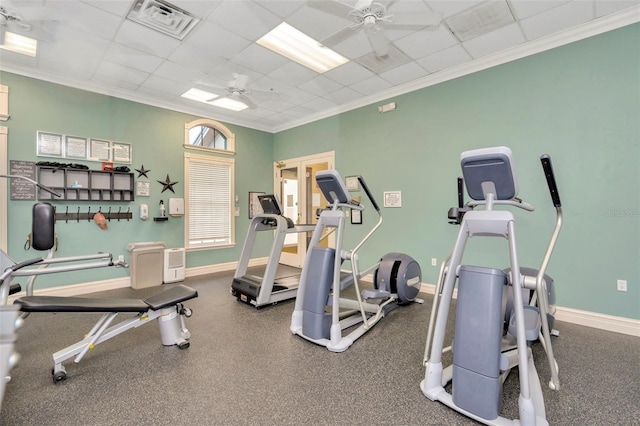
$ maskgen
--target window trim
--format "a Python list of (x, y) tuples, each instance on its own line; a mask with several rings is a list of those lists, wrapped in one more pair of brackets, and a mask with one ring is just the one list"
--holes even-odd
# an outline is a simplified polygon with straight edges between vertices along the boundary
[[(187, 149), (217, 153), (227, 155), (235, 155), (235, 134), (223, 124), (211, 119), (198, 119), (185, 124), (184, 142), (183, 147)], [(204, 126), (213, 128), (217, 130), (225, 136), (227, 140), (227, 150), (198, 146), (194, 146), (189, 143), (189, 130), (197, 126)]]
[[(236, 220), (235, 213), (235, 158), (202, 155), (191, 153), (184, 153), (185, 187), (185, 200), (184, 241), (184, 246), (187, 251), (195, 251), (221, 249), (235, 247), (236, 243), (235, 230), (235, 224)], [(189, 229), (190, 220), (189, 201), (190, 194), (189, 190), (191, 178), (189, 172), (189, 166), (191, 161), (195, 161), (211, 163), (224, 163), (229, 165), (231, 178), (229, 194), (230, 239), (228, 243), (218, 244), (210, 244), (199, 246), (191, 246), (189, 243), (190, 238)]]

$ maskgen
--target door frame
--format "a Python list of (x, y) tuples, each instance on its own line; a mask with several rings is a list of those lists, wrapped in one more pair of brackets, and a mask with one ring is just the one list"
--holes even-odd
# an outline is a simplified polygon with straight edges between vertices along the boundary
[[(281, 194), (281, 183), (279, 171), (284, 168), (291, 168), (296, 167), (298, 172), (298, 214), (302, 221), (306, 223), (307, 213), (307, 197), (312, 195), (307, 193), (307, 184), (306, 167), (313, 164), (326, 162), (328, 165), (328, 169), (335, 169), (335, 150), (305, 156), (287, 159), (274, 162), (273, 166), (274, 186), (274, 194)], [(301, 268), (306, 255), (307, 243), (306, 233), (298, 233), (297, 253), (295, 254), (283, 251), (280, 258), (280, 263), (291, 266)], [(291, 218), (295, 223), (299, 218)]]

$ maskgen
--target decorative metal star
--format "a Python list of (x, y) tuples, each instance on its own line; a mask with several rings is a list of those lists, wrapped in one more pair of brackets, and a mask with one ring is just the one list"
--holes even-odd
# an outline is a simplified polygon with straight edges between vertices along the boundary
[(161, 192), (162, 194), (165, 190), (169, 189), (171, 192), (175, 193), (174, 188), (173, 190), (173, 185), (174, 185), (180, 182), (172, 182), (170, 179), (168, 173), (164, 182), (158, 180), (157, 182), (163, 185), (163, 188)]
[(142, 177), (143, 176), (147, 178), (148, 179), (147, 173), (151, 171), (144, 168), (144, 164), (143, 166), (142, 164), (141, 169), (135, 169), (139, 174), (138, 173), (138, 178)]

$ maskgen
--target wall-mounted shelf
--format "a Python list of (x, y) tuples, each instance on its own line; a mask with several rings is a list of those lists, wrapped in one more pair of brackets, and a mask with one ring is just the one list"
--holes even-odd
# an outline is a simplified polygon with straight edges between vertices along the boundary
[(134, 200), (134, 173), (68, 168), (59, 168), (44, 166), (38, 166), (38, 183), (60, 193), (63, 197), (56, 197), (41, 189), (38, 190), (38, 200), (102, 201), (129, 202)]

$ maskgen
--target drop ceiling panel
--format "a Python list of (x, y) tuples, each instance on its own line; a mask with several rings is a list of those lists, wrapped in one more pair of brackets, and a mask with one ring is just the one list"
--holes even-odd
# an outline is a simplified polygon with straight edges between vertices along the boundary
[(417, 62), (411, 62), (380, 74), (382, 78), (393, 85), (399, 85), (423, 77), (428, 74)]
[(157, 32), (140, 24), (127, 20), (122, 23), (118, 32), (115, 37), (115, 41), (151, 55), (166, 59), (180, 46), (180, 41), (166, 35)]
[(234, 62), (244, 67), (260, 73), (268, 74), (269, 73), (288, 62), (288, 59), (265, 48), (257, 44), (252, 44), (237, 55), (232, 58)]
[(508, 26), (492, 32), (467, 41), (463, 43), (464, 48), (475, 58), (478, 58), (527, 42), (520, 28), (516, 23)]
[(436, 30), (430, 30), (426, 29), (418, 31), (402, 39), (396, 41), (394, 44), (407, 55), (411, 58), (418, 59), (459, 43), (446, 27), (442, 26)]
[(372, 77), (352, 85), (351, 88), (355, 90), (364, 95), (371, 95), (383, 90), (390, 88), (392, 86), (390, 83), (378, 76), (374, 76)]
[[(390, 57), (376, 58), (362, 27), (350, 32), (332, 47), (350, 61), (321, 75), (257, 45), (255, 41), (284, 21), (320, 41), (346, 27), (351, 22), (344, 16), (335, 16), (308, 5), (306, 0), (167, 0), (203, 20), (181, 41), (125, 19), (134, 0), (0, 0), (3, 6), (31, 20), (33, 30), (26, 35), (39, 40), (37, 59), (0, 49), (0, 70), (41, 77), (48, 80), (165, 107), (175, 107), (195, 115), (268, 131), (277, 131), (315, 119), (377, 101), (381, 94), (392, 96), (430, 84), (442, 73), (443, 78), (473, 71), (474, 58), (517, 58), (529, 52), (530, 40), (544, 49), (575, 41), (575, 34), (596, 34), (640, 21), (640, 0), (455, 0), (398, 0), (386, 3), (390, 14), (438, 12), (446, 19), (482, 4), (505, 3), (517, 22), (483, 35), (476, 35), (461, 43), (444, 23), (436, 28), (416, 31), (390, 29), (379, 23), (390, 43)], [(259, 109), (233, 112), (180, 98), (181, 94), (192, 86), (222, 94), (232, 81), (234, 72), (247, 76), (247, 87)], [(354, 6), (357, 0), (346, 0), (345, 4)]]
[(276, 15), (256, 4), (245, 1), (222, 1), (219, 5), (208, 17), (208, 21), (249, 40), (256, 40), (261, 37), (282, 22)]
[(528, 40), (533, 40), (551, 34), (555, 33), (565, 28), (576, 26), (586, 22), (594, 17), (593, 3), (589, 1), (580, 1), (576, 0), (549, 10), (538, 15), (522, 20), (521, 23), (524, 33)]
[(106, 51), (103, 59), (110, 62), (119, 64), (138, 70), (150, 73), (154, 72), (163, 62), (163, 59), (155, 56), (152, 56), (118, 43), (111, 43)]
[(440, 51), (422, 58), (417, 61), (420, 65), (431, 73), (435, 73), (446, 69), (451, 68), (469, 61), (473, 60), (466, 50), (459, 45), (456, 45)]
[(229, 59), (250, 45), (251, 41), (247, 39), (222, 28), (213, 23), (204, 21), (206, 22), (200, 22), (193, 32), (186, 37), (183, 44), (201, 50), (200, 55), (207, 56), (215, 56)]

